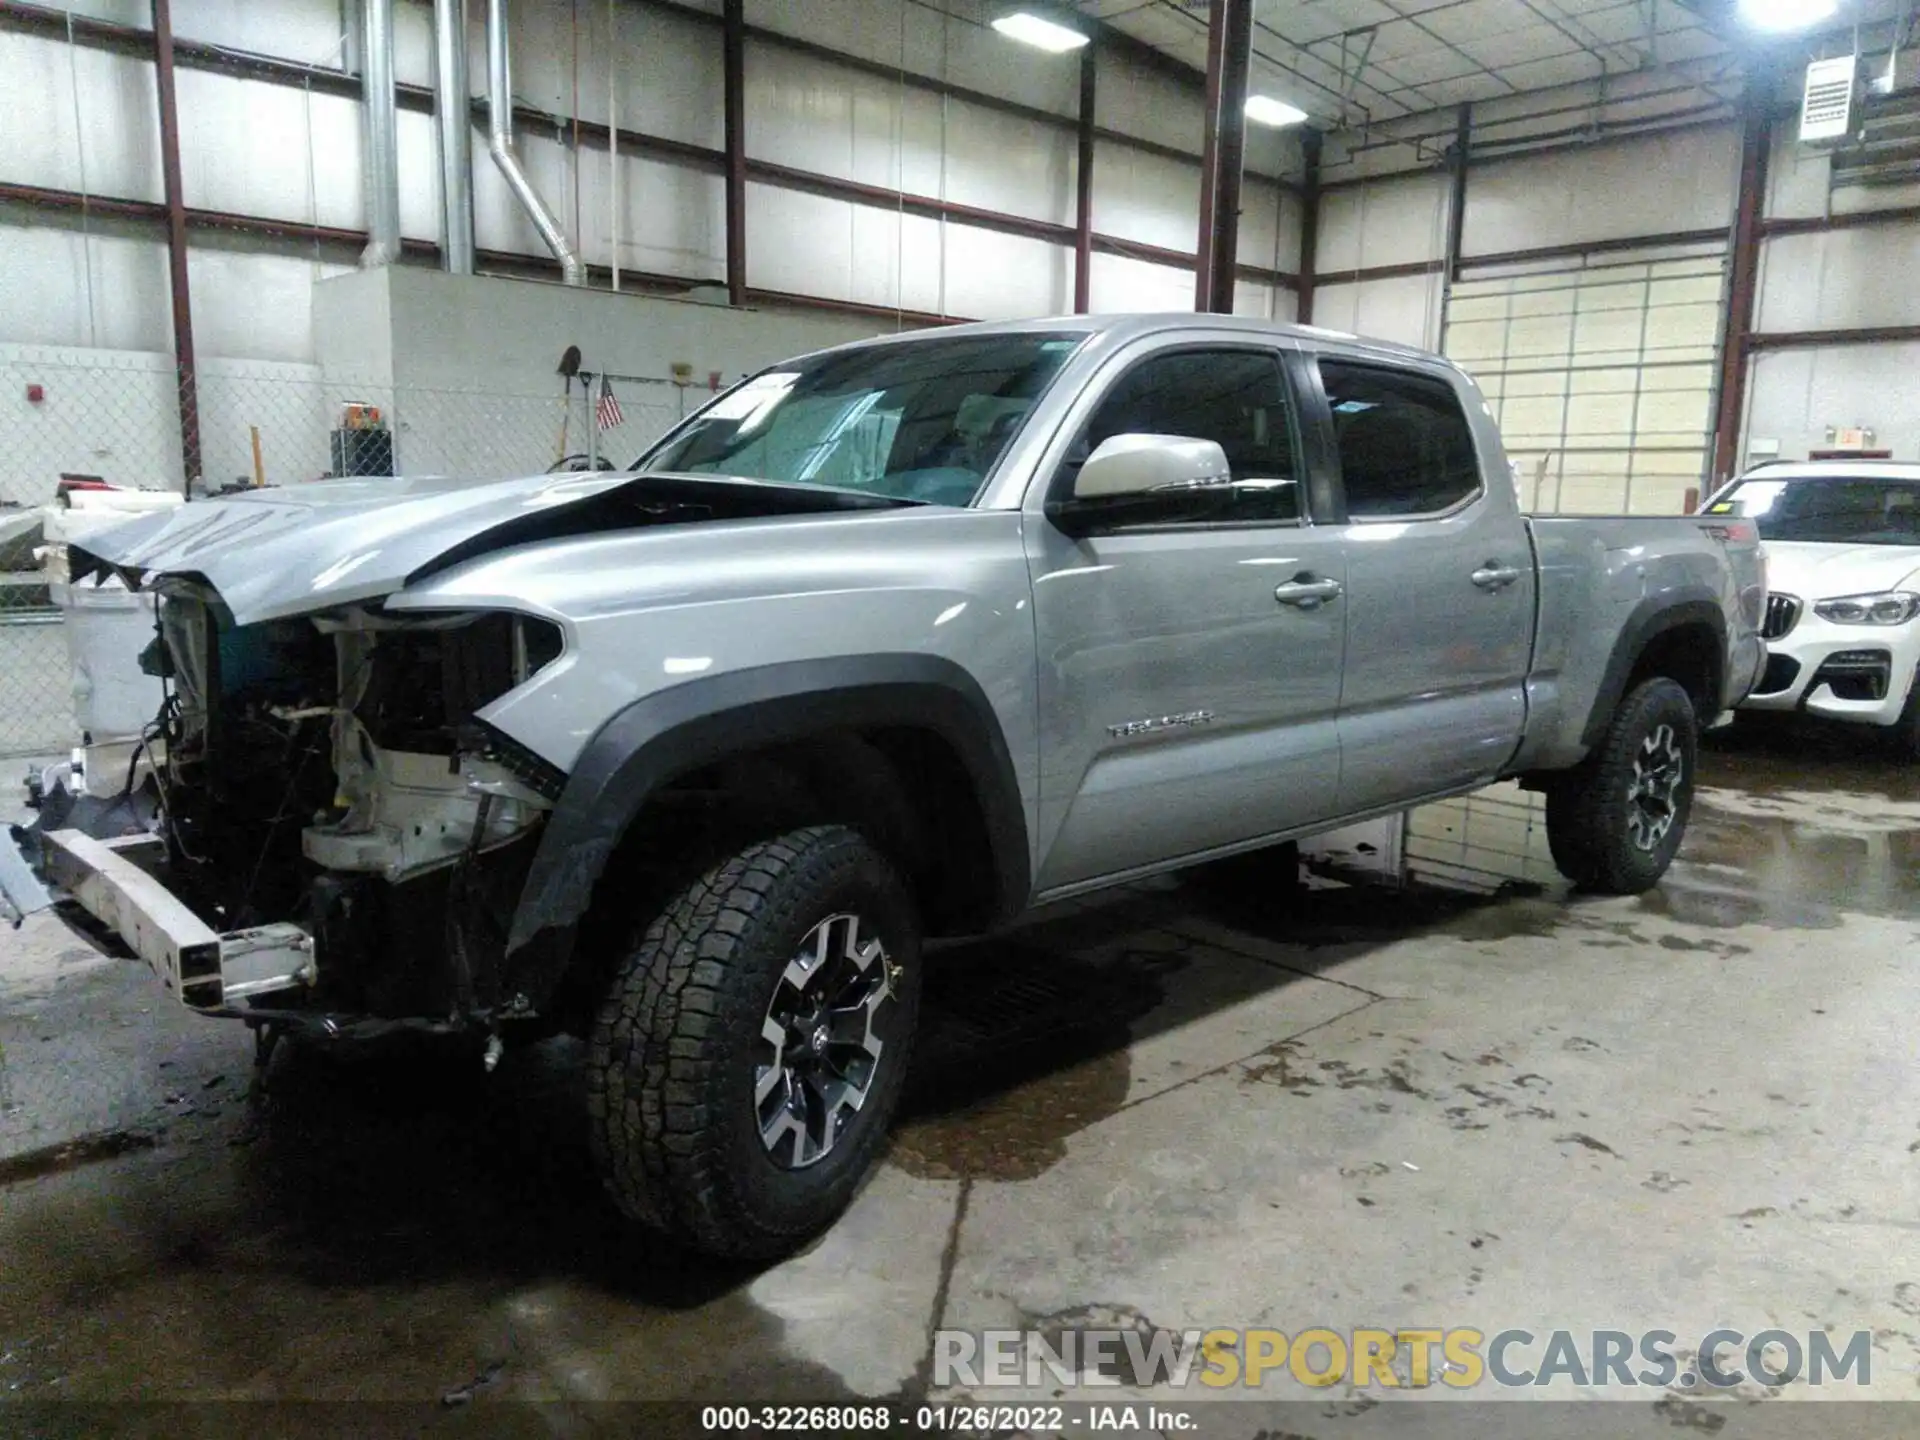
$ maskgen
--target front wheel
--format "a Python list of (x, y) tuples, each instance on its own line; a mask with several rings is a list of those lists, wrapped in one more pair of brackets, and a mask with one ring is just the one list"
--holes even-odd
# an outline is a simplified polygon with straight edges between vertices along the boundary
[(587, 1079), (593, 1150), (610, 1194), (626, 1215), (710, 1254), (766, 1260), (793, 1251), (838, 1218), (876, 1157), (902, 1090), (917, 1016), (921, 978), (918, 925), (909, 893), (885, 858), (851, 828), (807, 828), (749, 846), (703, 875), (654, 919), (623, 961), (593, 1027)]
[(1564, 775), (1548, 790), (1546, 820), (1550, 848), (1559, 871), (1585, 889), (1619, 895), (1638, 894), (1654, 886), (1664, 874), (1680, 846), (1690, 814), (1698, 745), (1698, 722), (1692, 699), (1676, 681), (1656, 677), (1639, 685), (1620, 702), (1598, 747), (1580, 766)]

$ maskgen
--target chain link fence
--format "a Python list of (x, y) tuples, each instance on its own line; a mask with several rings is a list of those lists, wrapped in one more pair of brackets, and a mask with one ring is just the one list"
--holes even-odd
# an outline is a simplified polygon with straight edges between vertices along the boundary
[[(61, 490), (103, 484), (180, 496), (190, 470), (201, 477), (188, 501), (259, 484), (284, 488), (342, 475), (448, 475), (479, 480), (562, 470), (626, 467), (706, 394), (665, 379), (637, 376), (556, 377), (545, 391), (404, 385), (323, 373), (311, 365), (205, 361), (184, 396), (171, 356), (10, 346), (0, 350), (0, 411), (7, 421), (0, 449), (0, 757), (55, 756), (82, 739), (65, 614), (38, 554), (46, 544), (45, 513)], [(87, 518), (77, 513), (54, 521), (78, 526)]]

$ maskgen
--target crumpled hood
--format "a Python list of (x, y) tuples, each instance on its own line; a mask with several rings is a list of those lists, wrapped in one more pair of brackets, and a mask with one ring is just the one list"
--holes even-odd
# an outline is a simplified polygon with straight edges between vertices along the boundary
[(1920, 568), (1920, 547), (1799, 542), (1765, 541), (1769, 591), (1793, 595), (1809, 602), (1821, 599), (1906, 588), (1917, 588), (1908, 582)]
[(159, 576), (196, 577), (210, 584), (242, 625), (375, 598), (402, 588), (420, 571), (453, 556), (596, 528), (630, 528), (654, 524), (891, 506), (840, 492), (722, 477), (598, 472), (479, 482), (449, 478), (345, 479), (245, 492), (136, 518), (93, 536), (73, 557), (82, 576), (89, 555), (145, 583)]

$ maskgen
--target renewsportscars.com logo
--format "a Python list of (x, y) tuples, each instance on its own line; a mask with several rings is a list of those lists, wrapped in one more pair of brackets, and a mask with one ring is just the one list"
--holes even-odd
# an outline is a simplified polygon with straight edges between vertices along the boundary
[(1773, 1328), (1751, 1334), (1726, 1328), (1709, 1332), (1687, 1348), (1673, 1331), (1484, 1331), (1467, 1327), (1336, 1330), (1317, 1326), (1292, 1334), (1272, 1329), (1163, 1330), (1139, 1328), (936, 1332), (932, 1380), (935, 1387), (1257, 1387), (1289, 1378), (1308, 1387), (1400, 1388), (1451, 1387), (1698, 1387), (1711, 1392), (1751, 1383), (1770, 1388), (1797, 1383), (1867, 1387), (1871, 1382), (1872, 1332), (1859, 1330), (1841, 1339), (1819, 1329), (1801, 1335)]

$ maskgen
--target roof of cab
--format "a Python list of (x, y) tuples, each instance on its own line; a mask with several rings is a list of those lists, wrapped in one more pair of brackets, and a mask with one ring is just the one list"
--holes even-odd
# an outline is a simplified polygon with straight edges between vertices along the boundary
[(851, 342), (830, 349), (841, 350), (882, 342), (910, 342), (938, 337), (1073, 331), (1102, 335), (1116, 341), (1184, 329), (1212, 331), (1243, 331), (1251, 335), (1288, 338), (1320, 343), (1333, 342), (1342, 347), (1410, 361), (1454, 365), (1433, 352), (1395, 342), (1373, 339), (1331, 329), (1225, 314), (1185, 312), (1138, 312), (1116, 314), (1072, 315), (939, 326)]

